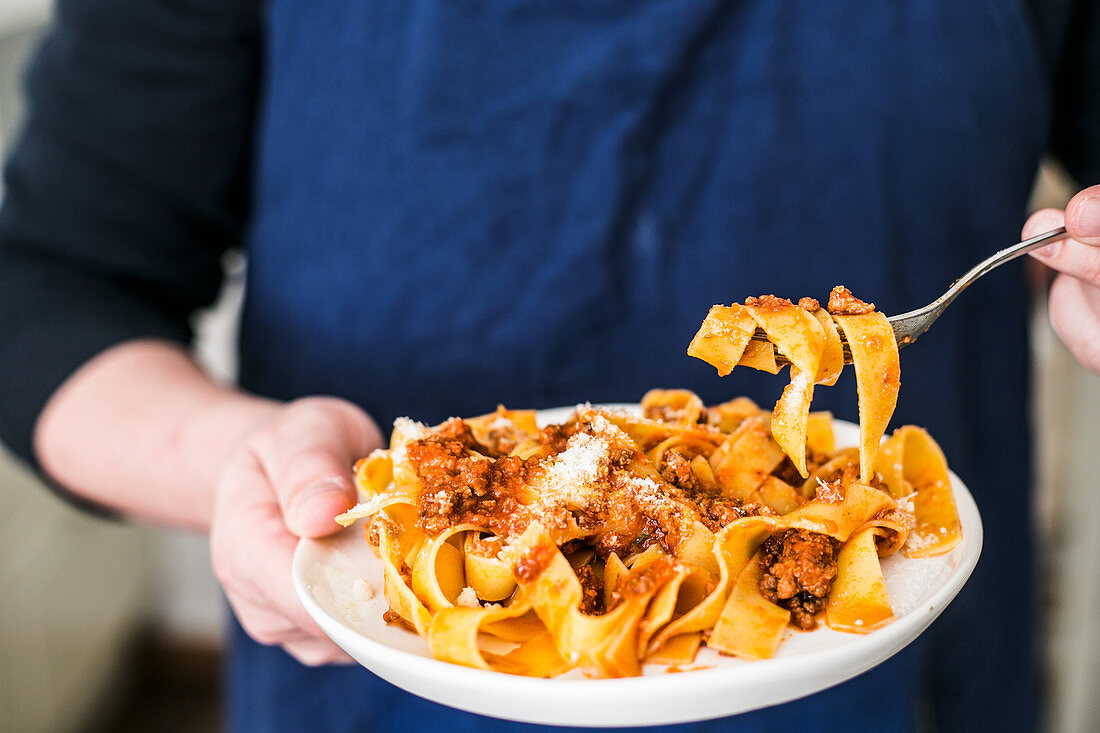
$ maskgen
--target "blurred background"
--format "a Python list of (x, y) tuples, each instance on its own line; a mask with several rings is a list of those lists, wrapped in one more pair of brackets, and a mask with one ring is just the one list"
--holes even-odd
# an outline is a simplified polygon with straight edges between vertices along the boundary
[[(226, 609), (209, 567), (205, 538), (187, 533), (133, 526), (86, 516), (59, 500), (0, 448), (0, 731), (218, 730), (220, 717), (220, 658)], [(1035, 390), (1037, 528), (1045, 554), (1039, 560), (1044, 587), (1042, 648), (1046, 662), (1047, 730), (1059, 733), (1086, 733), (1100, 728), (1100, 565), (1100, 379), (1078, 367), (1048, 327), (1043, 298), (1035, 298), (1032, 354)], [(0, 0), (0, 152), (19, 129), (21, 71), (49, 15), (49, 0)], [(225, 263), (229, 279), (217, 306), (197, 318), (200, 358), (218, 376), (233, 379), (236, 320), (240, 302), (243, 263), (233, 258)], [(1033, 208), (1064, 205), (1074, 188), (1054, 165), (1038, 172)], [(1040, 267), (1033, 264), (1037, 292), (1044, 280)]]

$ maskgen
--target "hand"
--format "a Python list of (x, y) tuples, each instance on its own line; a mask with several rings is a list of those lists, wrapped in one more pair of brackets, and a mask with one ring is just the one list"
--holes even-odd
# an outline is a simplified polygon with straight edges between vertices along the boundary
[(1044, 209), (1033, 214), (1025, 224), (1022, 235), (1025, 239), (1064, 225), (1072, 238), (1046, 246), (1032, 253), (1038, 260), (1060, 272), (1052, 284), (1049, 299), (1049, 310), (1052, 327), (1080, 363), (1093, 372), (1100, 374), (1100, 186), (1093, 186), (1078, 193), (1067, 205), (1065, 212), (1054, 209)]
[(277, 408), (272, 416), (252, 431), (228, 460), (219, 478), (211, 528), (211, 553), (213, 568), (241, 625), (258, 643), (281, 646), (305, 665), (352, 661), (313, 623), (295, 594), (291, 579), (291, 560), (298, 538), (326, 536), (340, 529), (333, 518), (357, 503), (351, 468), (355, 460), (382, 446), (380, 430), (368, 415), (350, 403), (330, 398), (305, 398)]

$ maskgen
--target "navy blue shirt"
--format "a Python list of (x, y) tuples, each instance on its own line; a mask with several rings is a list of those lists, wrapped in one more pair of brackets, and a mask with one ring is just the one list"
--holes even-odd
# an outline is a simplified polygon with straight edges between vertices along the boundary
[[(1016, 240), (1036, 160), (1053, 138), (1087, 184), (1097, 176), (1096, 126), (1077, 123), (1089, 110), (1046, 76), (1083, 50), (1079, 23), (1097, 17), (1065, 3), (1034, 26), (1015, 3), (926, 3), (841, 9), (813, 2), (544, 2), (438, 3), (408, 0), (244, 3), (69, 0), (31, 71), (31, 121), (7, 168), (8, 196), (0, 213), (0, 432), (28, 458), (34, 419), (51, 392), (79, 364), (113, 343), (142, 336), (187, 340), (190, 312), (214, 298), (222, 252), (243, 243), (250, 262), (241, 337), (241, 385), (283, 400), (319, 392), (361, 403), (383, 425), (402, 413), (427, 422), (491, 410), (499, 401), (519, 408), (636, 399), (649, 387), (690, 387), (712, 402), (747, 393), (764, 405), (775, 401), (783, 380), (739, 371), (723, 380), (682, 353), (710, 304), (762, 293), (822, 296), (842, 282), (889, 314), (922, 305), (981, 256)], [(984, 559), (961, 596), (918, 645), (873, 672), (807, 700), (710, 725), (723, 730), (911, 728), (921, 713), (944, 729), (1032, 729), (1036, 708), (1027, 450), (1025, 299), (1019, 269), (1006, 268), (966, 294), (921, 342), (903, 352), (903, 387), (895, 422), (928, 426), (978, 499), (987, 529)], [(400, 729), (428, 719), (457, 730), (501, 729), (500, 724), (418, 701), (357, 668), (312, 670), (235, 630), (230, 679), (233, 721), (239, 729)], [(856, 400), (850, 379), (815, 394), (816, 405), (854, 420)], [(1071, 64), (1074, 89), (1096, 80)]]

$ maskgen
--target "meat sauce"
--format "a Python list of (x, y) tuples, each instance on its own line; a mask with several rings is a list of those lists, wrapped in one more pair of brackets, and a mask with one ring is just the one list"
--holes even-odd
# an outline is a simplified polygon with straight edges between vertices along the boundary
[(466, 424), (458, 419), (451, 419), (436, 433), (426, 438), (410, 442), (407, 446), (409, 460), (424, 486), (418, 498), (418, 527), (426, 533), (434, 534), (456, 524), (471, 523), (499, 535), (508, 536), (522, 532), (528, 520), (521, 507), (520, 494), (538, 465), (537, 457), (525, 460), (515, 456), (505, 456), (494, 459), (475, 454), (472, 449), (476, 444)]
[(677, 451), (666, 451), (663, 456), (661, 474), (665, 481), (686, 492), (698, 492), (700, 488), (698, 479), (692, 470), (688, 459), (681, 453)]
[[(532, 485), (546, 469), (547, 461), (566, 450), (572, 437), (582, 433), (593, 434), (594, 428), (581, 422), (543, 429), (540, 441), (546, 451), (524, 459), (514, 456), (489, 457), (482, 453), (464, 421), (453, 419), (429, 436), (406, 444), (408, 459), (424, 486), (418, 498), (418, 527), (431, 535), (457, 524), (470, 523), (504, 539), (521, 534), (531, 520)], [(623, 558), (659, 543), (671, 555), (693, 522), (700, 521), (714, 533), (734, 520), (748, 516), (775, 514), (769, 507), (703, 490), (690, 468), (689, 455), (670, 449), (661, 461), (662, 481), (638, 475), (626, 468), (638, 455), (609, 441), (601, 473), (594, 481), (596, 501), (551, 520), (560, 524), (566, 520), (590, 533), (576, 543), (602, 560), (614, 553)], [(765, 597), (792, 611), (792, 623), (802, 629), (815, 627), (814, 616), (822, 610), (836, 572), (837, 543), (825, 535), (789, 529), (768, 539), (762, 547), (764, 568), (760, 588)], [(614, 599), (642, 593), (673, 571), (673, 558), (665, 557), (637, 574), (632, 572), (611, 595)], [(556, 555), (555, 545), (530, 548), (512, 567), (519, 581), (535, 581)], [(592, 614), (605, 612), (602, 576), (587, 563), (577, 571), (583, 592), (582, 611)], [(500, 547), (497, 540), (483, 549), (493, 555)], [(812, 456), (811, 465), (824, 457)]]
[(779, 297), (772, 294), (745, 298), (744, 306), (755, 308), (766, 311), (781, 311), (790, 308), (794, 305), (790, 300)]
[(764, 597), (791, 612), (791, 623), (800, 629), (811, 630), (817, 627), (816, 615), (824, 609), (833, 582), (837, 574), (837, 553), (840, 543), (827, 535), (799, 529), (788, 529), (770, 536), (760, 547), (762, 572), (758, 588)]
[[(777, 468), (771, 474), (792, 486), (800, 486), (803, 482), (803, 478), (789, 457), (785, 456)], [(821, 466), (829, 460), (829, 456), (807, 449), (806, 464), (808, 473), (812, 474)]]
[(513, 571), (520, 582), (527, 583), (535, 581), (549, 565), (554, 558), (557, 551), (556, 547), (545, 545), (534, 545), (514, 564)]
[(861, 315), (873, 312), (876, 305), (861, 300), (852, 294), (850, 290), (844, 286), (838, 285), (831, 291), (827, 306), (828, 313), (835, 315)]
[[(686, 456), (673, 450), (665, 453), (663, 482), (635, 474), (627, 467), (641, 457), (636, 449), (617, 443), (613, 435), (600, 437), (595, 427), (582, 421), (544, 428), (539, 438), (545, 452), (523, 459), (515, 456), (487, 457), (462, 420), (453, 418), (427, 437), (407, 443), (408, 460), (424, 486), (417, 499), (417, 527), (431, 535), (457, 524), (471, 524), (506, 539), (523, 533), (537, 509), (539, 518), (557, 527), (578, 526), (591, 533), (583, 540), (602, 559), (614, 553), (624, 558), (658, 543), (671, 554), (697, 519), (714, 532), (735, 518), (773, 512), (760, 505), (722, 497), (699, 486)], [(593, 480), (591, 496), (583, 507), (558, 508), (547, 517), (547, 507), (528, 507), (538, 490), (531, 487), (547, 469), (549, 460), (566, 450), (571, 438), (585, 432), (606, 441), (606, 463), (600, 463), (602, 473)], [(528, 563), (530, 573), (542, 569)]]
[(803, 297), (798, 302), (798, 306), (804, 310), (813, 313), (820, 309), (820, 304), (818, 300), (810, 297)]
[(579, 609), (582, 614), (589, 615), (599, 615), (606, 612), (604, 600), (604, 581), (591, 565), (584, 565), (577, 572), (577, 577), (582, 589), (582, 596)]
[(618, 586), (612, 595), (613, 600), (618, 599), (630, 599), (648, 594), (655, 588), (663, 586), (672, 576), (676, 572), (677, 562), (668, 556), (661, 556), (640, 568), (633, 569), (619, 582)]

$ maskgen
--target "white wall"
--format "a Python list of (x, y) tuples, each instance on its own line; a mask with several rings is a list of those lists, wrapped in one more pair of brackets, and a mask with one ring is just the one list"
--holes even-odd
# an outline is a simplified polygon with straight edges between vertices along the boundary
[(0, 0), (0, 35), (7, 36), (29, 30), (33, 30), (39, 27), (48, 20), (52, 4), (51, 0)]

